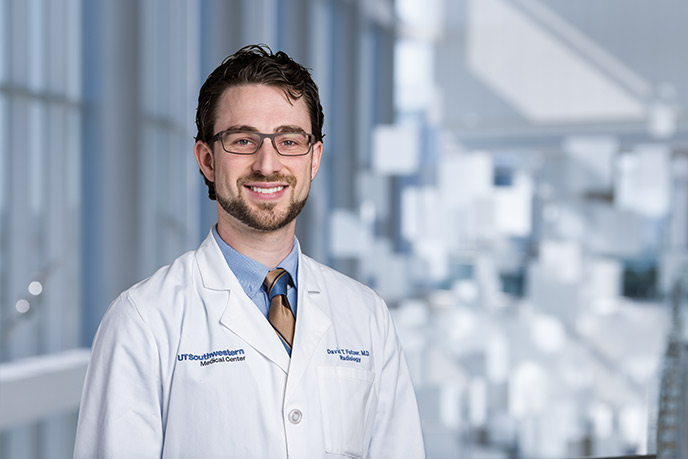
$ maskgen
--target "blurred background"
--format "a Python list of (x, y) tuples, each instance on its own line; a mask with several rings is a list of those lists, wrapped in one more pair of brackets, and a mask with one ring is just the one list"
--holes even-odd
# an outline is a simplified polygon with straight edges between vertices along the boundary
[(215, 221), (215, 204), (209, 200), (192, 153), (197, 92), (208, 73), (228, 55), (247, 43), (265, 43), (312, 69), (325, 108), (325, 146), (322, 166), (297, 227), (304, 252), (372, 286), (387, 300), (408, 359), (418, 397), (429, 458), (512, 459), (656, 454), (660, 457), (687, 457), (688, 370), (682, 284), (687, 269), (688, 229), (688, 28), (688, 3), (677, 0), (608, 0), (601, 2), (546, 0), (0, 0), (0, 458), (71, 458), (81, 386), (91, 341), (105, 309), (118, 293), (201, 242)]

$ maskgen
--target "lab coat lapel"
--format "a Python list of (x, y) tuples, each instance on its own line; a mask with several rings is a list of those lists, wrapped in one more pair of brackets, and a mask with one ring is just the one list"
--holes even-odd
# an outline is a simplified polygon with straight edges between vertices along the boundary
[[(203, 283), (202, 295), (206, 304), (222, 304), (224, 308), (221, 313), (220, 320), (221, 324), (230, 330), (268, 359), (274, 362), (286, 373), (289, 371), (290, 359), (278, 337), (268, 322), (255, 305), (245, 293), (238, 280), (228, 266), (211, 232), (197, 252), (197, 260)], [(224, 299), (224, 303), (219, 303), (220, 294)]]
[(322, 337), (331, 325), (327, 296), (323, 289), (323, 280), (308, 258), (300, 254), (299, 269), (299, 279), (298, 286), (299, 294), (294, 342), (294, 346), (292, 350), (291, 361), (287, 383), (285, 400), (289, 400), (290, 396), (294, 393), (308, 366), (313, 355), (317, 350)]
[(267, 358), (271, 360), (287, 373), (290, 365), (289, 356), (274, 330), (252, 301), (244, 294), (243, 289), (239, 292), (232, 289), (229, 300), (221, 319), (222, 324)]

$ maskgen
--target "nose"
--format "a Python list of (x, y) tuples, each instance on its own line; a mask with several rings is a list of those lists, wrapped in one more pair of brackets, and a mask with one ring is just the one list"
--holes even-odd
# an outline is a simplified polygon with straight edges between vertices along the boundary
[(254, 155), (253, 170), (260, 173), (265, 176), (269, 176), (280, 171), (282, 166), (280, 156), (269, 139), (265, 138), (261, 146)]

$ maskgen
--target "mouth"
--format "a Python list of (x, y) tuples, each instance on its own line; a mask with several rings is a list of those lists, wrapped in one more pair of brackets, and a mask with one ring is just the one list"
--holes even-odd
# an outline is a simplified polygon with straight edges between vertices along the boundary
[(277, 193), (285, 189), (285, 186), (276, 186), (268, 188), (264, 187), (252, 186), (247, 186), (247, 188), (256, 193), (268, 195), (266, 194), (272, 194)]
[(287, 192), (289, 185), (285, 184), (259, 183), (244, 184), (244, 188), (253, 199), (259, 202), (271, 202), (281, 200)]
[(254, 174), (242, 178), (238, 180), (237, 184), (241, 189), (245, 190), (246, 194), (258, 202), (264, 203), (269, 202), (275, 202), (285, 198), (290, 189), (296, 185), (296, 181), (294, 177), (287, 175), (277, 174), (270, 176), (265, 176)]

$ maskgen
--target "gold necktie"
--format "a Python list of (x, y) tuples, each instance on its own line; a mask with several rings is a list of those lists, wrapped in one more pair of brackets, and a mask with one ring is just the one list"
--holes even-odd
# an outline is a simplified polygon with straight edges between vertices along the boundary
[(295, 327), (295, 318), (288, 301), (286, 293), (290, 278), (289, 274), (283, 268), (278, 268), (269, 272), (264, 280), (264, 284), (270, 300), (270, 306), (268, 314), (268, 319), (280, 338), (288, 348), (288, 352), (291, 353)]

